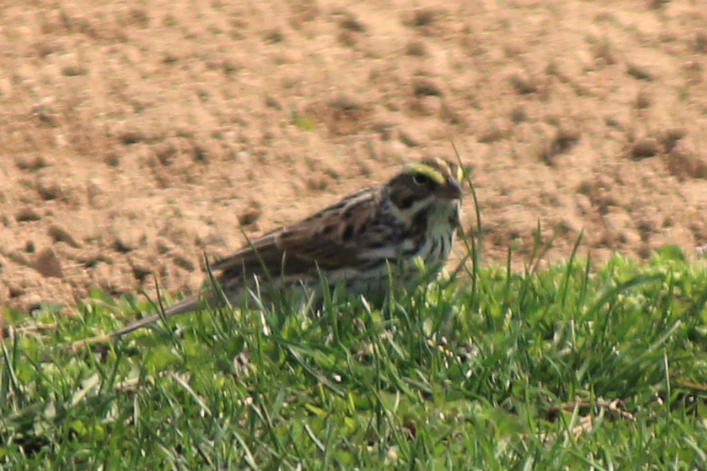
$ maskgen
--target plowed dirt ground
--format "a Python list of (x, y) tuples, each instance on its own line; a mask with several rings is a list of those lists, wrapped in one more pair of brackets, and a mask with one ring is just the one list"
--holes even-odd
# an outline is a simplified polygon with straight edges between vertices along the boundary
[[(193, 292), (203, 279), (203, 255), (222, 256), (239, 248), (245, 239), (299, 218), (364, 185), (386, 179), (404, 162), (427, 155), (453, 158), (452, 141), (471, 171), (481, 205), (488, 264), (504, 258), (510, 245), (518, 265), (527, 259), (539, 220), (545, 237), (559, 234), (547, 259), (567, 257), (582, 230), (582, 250), (601, 260), (614, 251), (643, 259), (662, 244), (675, 244), (690, 252), (707, 241), (707, 132), (707, 2), (703, 0), (536, 0), (428, 2), (424, 0), (298, 1), (153, 0), (149, 1), (8, 1), (0, 8), (0, 305), (29, 309), (44, 300), (64, 304), (68, 311), (95, 286), (115, 296), (142, 289), (154, 293), (154, 276), (171, 294)], [(466, 200), (465, 231), (476, 231), (471, 200)]]

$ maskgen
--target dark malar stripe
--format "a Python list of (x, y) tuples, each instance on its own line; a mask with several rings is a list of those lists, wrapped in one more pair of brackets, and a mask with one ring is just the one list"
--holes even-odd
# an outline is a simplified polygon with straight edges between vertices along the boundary
[(439, 239), (434, 239), (436, 240), (433, 240), (431, 245), (430, 250), (426, 259), (428, 261), (439, 259), (439, 253), (436, 253), (440, 243)]
[(420, 237), (417, 241), (415, 246), (412, 247), (412, 248), (405, 251), (400, 254), (404, 257), (411, 257), (417, 255), (420, 251), (423, 244), (424, 246), (425, 239), (424, 237)]
[(449, 247), (448, 247), (450, 243), (451, 242), (449, 238), (445, 236), (441, 237), (442, 249), (441, 253), (439, 254), (439, 258), (441, 258), (443, 254), (449, 253)]

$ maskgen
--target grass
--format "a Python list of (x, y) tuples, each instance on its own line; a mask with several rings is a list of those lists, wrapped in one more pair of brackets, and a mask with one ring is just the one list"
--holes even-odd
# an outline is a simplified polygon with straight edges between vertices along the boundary
[(129, 298), (115, 300), (96, 292), (75, 318), (62, 317), (47, 309), (30, 318), (6, 310), (16, 329), (3, 341), (0, 380), (0, 461), (4, 469), (252, 469), (267, 470), (286, 469), (671, 470), (707, 470), (707, 424), (705, 420), (707, 389), (707, 270), (702, 263), (689, 263), (681, 250), (666, 246), (643, 265), (618, 256), (599, 268), (577, 258), (542, 271), (511, 272), (495, 266), (474, 272), (475, 288), (464, 276), (449, 284), (433, 284), (409, 296), (391, 300), (383, 312), (356, 300), (331, 299), (319, 318), (288, 307), (277, 311), (222, 310), (170, 319), (168, 329), (139, 331), (115, 343), (72, 352), (65, 347), (75, 341), (113, 330), (151, 306)]

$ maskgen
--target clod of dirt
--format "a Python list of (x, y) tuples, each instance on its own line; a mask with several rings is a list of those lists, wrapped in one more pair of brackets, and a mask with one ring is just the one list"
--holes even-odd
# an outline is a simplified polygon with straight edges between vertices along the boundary
[(615, 196), (615, 192), (612, 191), (613, 181), (607, 177), (600, 175), (581, 182), (577, 188), (578, 193), (587, 197), (590, 203), (590, 208), (596, 208), (600, 215), (604, 215), (611, 211), (611, 208), (618, 206)]
[(10, 298), (17, 298), (24, 295), (25, 293), (26, 292), (24, 288), (15, 284), (10, 284), (8, 287), (8, 294)]
[(15, 213), (15, 220), (18, 222), (22, 222), (37, 221), (41, 219), (41, 215), (33, 208), (29, 207), (24, 207)]
[(666, 160), (667, 167), (670, 173), (681, 181), (691, 178), (707, 178), (707, 163), (702, 159), (694, 145), (685, 140), (680, 140), (667, 155)]
[(683, 63), (681, 68), (685, 79), (686, 79), (687, 84), (694, 86), (702, 83), (704, 79), (704, 68), (700, 62), (692, 60), (688, 60)]
[[(382, 122), (377, 122), (372, 125), (372, 129), (379, 134), (381, 141), (385, 142), (390, 141), (393, 137), (393, 132), (396, 124), (380, 121)], [(376, 160), (374, 155), (370, 156)]]
[(438, 8), (432, 7), (422, 7), (405, 13), (403, 14), (402, 21), (403, 25), (415, 29), (425, 36), (437, 36), (441, 35), (443, 31), (441, 21), (444, 11)]
[(538, 92), (540, 89), (540, 81), (535, 77), (530, 75), (524, 71), (516, 71), (509, 76), (509, 81), (518, 94), (529, 94)]
[(60, 117), (51, 106), (40, 105), (32, 109), (33, 118), (34, 116), (41, 126), (48, 127), (58, 127), (61, 122)]
[(43, 201), (55, 200), (65, 200), (66, 196), (61, 186), (57, 181), (50, 177), (42, 177), (37, 179), (36, 184), (36, 190)]
[(411, 101), (409, 108), (411, 112), (418, 113), (422, 115), (432, 116), (435, 115), (440, 115), (442, 108), (442, 100), (436, 96), (421, 96)]
[(408, 147), (415, 147), (420, 145), (418, 139), (412, 136), (412, 134), (402, 130), (398, 130), (398, 137), (401, 143)]
[(591, 200), (587, 195), (583, 194), (575, 194), (575, 199), (577, 211), (580, 216), (585, 216), (591, 213), (592, 209), (592, 204)]
[(580, 132), (578, 128), (567, 123), (562, 123), (541, 141), (538, 156), (547, 166), (554, 166), (557, 162), (555, 157), (566, 152), (574, 146), (580, 140)]
[(114, 240), (112, 246), (113, 249), (121, 253), (127, 253), (138, 248), (146, 239), (145, 233), (138, 228), (127, 226), (121, 226), (114, 229)]
[(444, 95), (442, 91), (441, 85), (433, 80), (426, 78), (415, 78), (412, 82), (413, 91), (414, 95), (418, 98), (425, 96), (432, 96), (443, 97)]
[(652, 137), (645, 137), (638, 140), (631, 145), (630, 152), (632, 158), (636, 160), (652, 157), (656, 155), (660, 152), (660, 147), (657, 139)]
[(113, 260), (112, 258), (101, 251), (97, 252), (95, 251), (87, 250), (82, 253), (76, 256), (75, 260), (82, 264), (84, 268), (90, 269), (95, 267), (101, 263), (112, 264)]
[(371, 111), (370, 107), (356, 99), (345, 95), (340, 95), (326, 103), (325, 118), (327, 127), (331, 135), (347, 135), (356, 134), (361, 131)]
[(66, 66), (62, 68), (62, 74), (67, 77), (75, 77), (85, 75), (88, 73), (88, 69), (82, 65), (78, 64), (72, 64)]
[(212, 227), (207, 223), (200, 219), (188, 217), (173, 220), (168, 222), (160, 231), (160, 235), (165, 237), (178, 246), (188, 246), (194, 244), (198, 246), (202, 246), (214, 240), (214, 233)]
[(604, 37), (594, 43), (591, 52), (597, 66), (602, 66), (617, 64), (617, 56), (615, 50), (615, 46), (610, 42), (608, 38)]
[(670, 153), (679, 141), (685, 137), (687, 133), (684, 129), (680, 128), (673, 128), (665, 130), (659, 134), (660, 143), (663, 147), (664, 152)]
[(273, 28), (264, 32), (263, 35), (264, 42), (270, 44), (275, 44), (284, 41), (285, 37), (283, 32), (278, 28)]
[(132, 259), (129, 261), (132, 271), (133, 276), (138, 283), (142, 283), (153, 271), (149, 265), (145, 262), (140, 260)]
[(465, 125), (466, 123), (465, 119), (457, 109), (451, 105), (446, 101), (441, 101), (441, 105), (439, 109), (439, 117), (441, 121), (453, 125)]
[(164, 137), (163, 133), (153, 130), (148, 130), (143, 127), (133, 126), (126, 126), (115, 133), (117, 139), (123, 144), (127, 146), (128, 145), (136, 144), (142, 142), (154, 142)]
[(637, 94), (635, 100), (634, 105), (636, 109), (641, 110), (649, 108), (653, 104), (654, 100), (653, 95), (649, 91), (641, 89)]
[(635, 78), (639, 80), (650, 81), (654, 79), (653, 75), (648, 67), (634, 62), (627, 62), (626, 66), (627, 73)]
[(262, 214), (260, 210), (252, 208), (242, 213), (237, 216), (240, 226), (246, 226), (254, 224), (258, 220)]
[(134, 26), (143, 29), (149, 27), (150, 17), (148, 13), (145, 9), (141, 8), (131, 8), (129, 11), (125, 12), (118, 16), (118, 23), (123, 26)]
[(348, 30), (342, 30), (339, 34), (337, 39), (340, 44), (346, 47), (354, 48), (359, 42), (361, 38), (361, 34)]
[(120, 166), (120, 157), (119, 153), (114, 150), (110, 150), (105, 153), (103, 160), (108, 166), (116, 168)]
[(32, 267), (33, 265), (24, 255), (21, 251), (17, 250), (12, 252), (7, 253), (7, 258), (11, 261), (19, 265), (27, 267)]
[(198, 142), (194, 139), (191, 143), (190, 149), (188, 151), (192, 158), (194, 162), (203, 163), (207, 163), (211, 160), (214, 160), (220, 153), (220, 147), (217, 145), (206, 144)]
[(152, 150), (159, 161), (163, 166), (169, 166), (172, 162), (174, 157), (177, 155), (179, 146), (179, 138), (171, 138), (152, 146)]
[(52, 224), (48, 229), (48, 233), (51, 238), (56, 242), (64, 242), (75, 248), (80, 248), (80, 244), (74, 239), (67, 229), (57, 224)]
[(183, 253), (176, 253), (172, 258), (173, 262), (179, 267), (192, 273), (196, 268), (195, 264)]
[(274, 96), (270, 94), (266, 94), (264, 98), (264, 102), (267, 107), (272, 108), (276, 110), (281, 110), (284, 108), (283, 107), (279, 100)]
[(703, 29), (698, 29), (694, 34), (693, 42), (693, 46), (695, 51), (701, 53), (707, 53), (707, 30)]
[(349, 13), (340, 21), (339, 25), (342, 29), (358, 33), (366, 31), (366, 27), (353, 13)]
[(510, 137), (512, 134), (512, 126), (503, 120), (496, 119), (489, 121), (485, 129), (480, 132), (478, 136), (477, 141), (481, 143), (492, 143)]
[(325, 191), (328, 186), (328, 180), (324, 177), (317, 178), (309, 178), (305, 180), (305, 185), (308, 190), (313, 191)]
[(26, 171), (36, 171), (47, 167), (51, 165), (51, 162), (45, 157), (41, 155), (33, 156), (20, 155), (15, 157), (15, 164), (18, 169)]
[(103, 186), (101, 181), (97, 179), (92, 179), (87, 182), (86, 187), (86, 193), (89, 205), (93, 208), (97, 209), (101, 209), (106, 207), (111, 203), (110, 199), (104, 193), (102, 186)]
[(118, 296), (123, 293), (134, 289), (134, 283), (135, 275), (132, 271), (132, 267), (127, 267), (129, 270), (121, 264), (110, 264), (102, 263), (97, 265), (92, 274), (95, 282), (100, 288), (108, 293), (112, 296)]
[(313, 21), (320, 15), (320, 9), (315, 0), (302, 0), (297, 2), (293, 2), (290, 6), (291, 17), (290, 18), (290, 24), (293, 28), (298, 29), (302, 27), (304, 23)]
[(427, 55), (427, 49), (424, 43), (420, 41), (414, 40), (407, 43), (405, 47), (405, 54), (411, 56), (422, 57)]
[(518, 124), (523, 122), (528, 119), (528, 115), (526, 109), (523, 105), (515, 105), (511, 111), (509, 116), (511, 120), (514, 124)]
[(48, 247), (40, 252), (35, 259), (34, 268), (43, 276), (48, 278), (50, 277), (63, 278), (64, 276), (61, 264), (56, 254), (52, 248)]
[(157, 237), (155, 241), (155, 246), (159, 254), (163, 255), (172, 251), (176, 248), (175, 244), (168, 239), (164, 237)]

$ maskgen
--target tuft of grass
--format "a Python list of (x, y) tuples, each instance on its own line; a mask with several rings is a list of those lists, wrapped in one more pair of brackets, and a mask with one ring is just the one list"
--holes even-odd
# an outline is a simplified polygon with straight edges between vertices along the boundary
[[(15, 326), (5, 330), (0, 363), (0, 463), (7, 469), (510, 469), (575, 470), (598, 469), (705, 469), (707, 373), (707, 268), (691, 261), (676, 247), (664, 247), (643, 264), (617, 256), (601, 267), (576, 257), (541, 271), (531, 262), (526, 271), (514, 272), (503, 266), (480, 266), (479, 254), (468, 253), (470, 268), (457, 270), (449, 279), (390, 297), (381, 309), (335, 291), (326, 294), (323, 311), (317, 317), (283, 299), (275, 308), (236, 306), (163, 321), (166, 329), (139, 331), (114, 343), (73, 352), (64, 347), (76, 341), (111, 331), (151, 306), (132, 297), (115, 300), (97, 291), (72, 319), (44, 308), (31, 319), (9, 310), (4, 317)], [(539, 260), (548, 244), (538, 239), (534, 254)]]
[(315, 129), (316, 125), (310, 120), (306, 118), (297, 116), (292, 119), (292, 123), (299, 129), (303, 131), (311, 131)]

